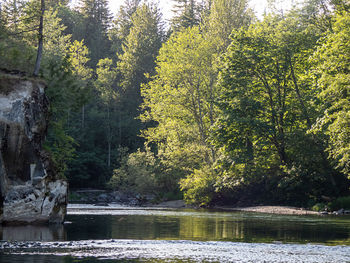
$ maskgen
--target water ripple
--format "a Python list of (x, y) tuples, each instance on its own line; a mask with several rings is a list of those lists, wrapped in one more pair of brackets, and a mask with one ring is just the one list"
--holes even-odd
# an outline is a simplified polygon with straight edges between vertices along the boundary
[(68, 255), (81, 258), (91, 257), (103, 259), (114, 259), (173, 260), (200, 262), (206, 261), (211, 262), (250, 262), (254, 263), (265, 262), (276, 262), (297, 263), (302, 262), (309, 263), (313, 262), (322, 263), (330, 262), (337, 263), (350, 262), (350, 246), (327, 246), (310, 244), (306, 245), (290, 244), (272, 244), (242, 243), (213, 241), (205, 242), (181, 240), (113, 240), (91, 240), (64, 242), (1, 242), (0, 249), (6, 254), (31, 255), (47, 255), (64, 256)]

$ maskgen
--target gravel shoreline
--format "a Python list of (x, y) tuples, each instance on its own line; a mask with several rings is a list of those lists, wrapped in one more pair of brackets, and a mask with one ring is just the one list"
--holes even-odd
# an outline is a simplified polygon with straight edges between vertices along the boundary
[[(320, 213), (315, 211), (307, 210), (304, 208), (293, 207), (285, 206), (269, 206), (264, 205), (260, 206), (242, 207), (219, 206), (215, 206), (212, 208), (216, 209), (230, 211), (240, 211), (249, 212), (266, 213), (270, 214), (291, 215), (320, 215)], [(185, 202), (182, 200), (177, 200), (175, 201), (170, 201), (161, 203), (155, 206), (159, 208), (163, 207), (166, 208), (185, 208), (186, 206)]]
[[(320, 213), (315, 211), (307, 210), (303, 208), (284, 206), (269, 206), (264, 205), (260, 206), (242, 207), (220, 206), (215, 206), (210, 209), (214, 209), (226, 211), (235, 211), (250, 212), (263, 213), (285, 215), (320, 215)], [(127, 202), (126, 204), (121, 203), (120, 205), (125, 208), (126, 207), (132, 207), (141, 209), (145, 207), (159, 209), (177, 209), (192, 208), (196, 207), (186, 205), (183, 200), (175, 200), (173, 201), (168, 201), (157, 204), (146, 204), (142, 206), (134, 205), (129, 206)], [(108, 203), (102, 204), (97, 203), (92, 205), (96, 208), (100, 207), (108, 209), (119, 209), (113, 205), (110, 206)], [(68, 207), (68, 210), (72, 210), (72, 207)], [(82, 207), (78, 209), (83, 209)]]
[(319, 215), (320, 213), (302, 208), (283, 206), (263, 206), (243, 207), (228, 207), (224, 206), (222, 207), (218, 206), (220, 207), (214, 207), (221, 210), (236, 211), (252, 212), (265, 213), (274, 214), (287, 215)]

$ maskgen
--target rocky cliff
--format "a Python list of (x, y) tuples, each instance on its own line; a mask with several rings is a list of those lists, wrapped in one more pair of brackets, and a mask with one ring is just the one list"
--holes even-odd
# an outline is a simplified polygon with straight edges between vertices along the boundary
[(44, 93), (45, 85), (42, 81), (27, 79), (18, 75), (9, 74), (0, 71), (0, 186), (0, 220), (4, 223), (45, 223), (49, 222), (58, 223), (63, 222), (66, 213), (67, 195), (67, 183), (65, 180), (56, 178), (55, 172), (52, 168), (50, 160), (46, 152), (42, 148), (42, 144), (45, 138), (48, 122), (48, 101)]

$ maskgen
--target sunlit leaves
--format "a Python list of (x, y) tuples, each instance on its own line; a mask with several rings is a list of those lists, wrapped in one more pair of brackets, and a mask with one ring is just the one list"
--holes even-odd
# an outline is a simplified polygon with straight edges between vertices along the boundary
[(114, 91), (114, 86), (117, 76), (117, 71), (115, 67), (114, 68), (112, 59), (107, 58), (99, 61), (96, 71), (97, 77), (95, 84), (96, 87), (100, 93), (102, 98), (105, 102), (108, 102), (116, 99), (117, 93), (115, 89)]
[(349, 125), (350, 121), (349, 117), (350, 103), (350, 23), (350, 17), (349, 13), (344, 11), (336, 16), (336, 21), (333, 28), (334, 32), (329, 34), (325, 39), (322, 45), (314, 55), (314, 62), (316, 62), (317, 67), (314, 68), (314, 72), (319, 77), (317, 85), (321, 92), (319, 96), (322, 101), (324, 101), (323, 106), (325, 113), (314, 126), (314, 130), (323, 130), (329, 137), (330, 141), (329, 152), (331, 157), (338, 162), (338, 167), (344, 171), (347, 175), (350, 175), (350, 130)]
[(192, 151), (193, 157), (199, 154), (201, 159), (205, 160), (208, 156), (207, 149), (211, 147), (207, 143), (209, 129), (215, 115), (213, 100), (216, 95), (215, 82), (215, 73), (212, 67), (214, 48), (212, 44), (204, 39), (197, 27), (182, 31), (169, 39), (169, 41), (161, 48), (159, 56), (157, 60), (157, 74), (153, 80), (147, 85), (143, 87), (142, 94), (145, 100), (143, 107), (145, 111), (141, 118), (146, 121), (151, 120), (158, 122), (158, 127), (143, 132), (149, 142), (156, 142), (164, 146), (163, 151), (176, 154), (177, 150), (181, 150), (191, 155), (190, 150)]
[(73, 73), (77, 75), (81, 80), (86, 81), (90, 79), (92, 74), (92, 70), (87, 66), (88, 60), (89, 62), (88, 54), (88, 50), (83, 41), (76, 41), (78, 40), (74, 41), (72, 45), (70, 46), (68, 55), (69, 61), (72, 66), (73, 70)]

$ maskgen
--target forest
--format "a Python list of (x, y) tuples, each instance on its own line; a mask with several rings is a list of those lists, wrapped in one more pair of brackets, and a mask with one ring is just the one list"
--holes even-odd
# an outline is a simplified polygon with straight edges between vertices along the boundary
[(0, 4), (0, 68), (27, 73), (28, 77), (32, 75), (37, 55), (40, 19), (43, 19), (43, 51), (39, 77), (45, 80), (50, 104), (50, 125), (44, 147), (50, 154), (58, 174), (68, 180), (71, 189), (84, 188), (108, 189), (154, 196), (158, 200), (184, 199), (187, 203), (199, 206), (210, 206), (214, 204), (283, 204), (308, 207), (350, 207), (350, 2), (346, 0), (306, 0), (287, 11), (279, 9), (276, 1), (271, 1), (262, 18), (257, 17), (246, 0), (175, 0), (172, 20), (165, 21), (156, 1), (125, 0), (114, 18), (106, 0), (81, 0), (75, 7), (67, 0), (2, 0)]

